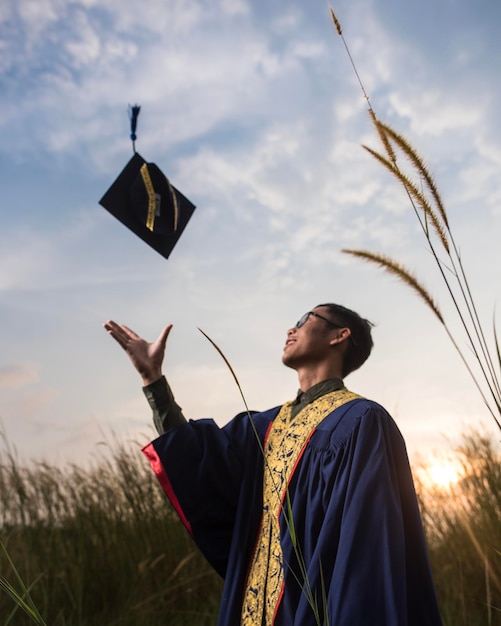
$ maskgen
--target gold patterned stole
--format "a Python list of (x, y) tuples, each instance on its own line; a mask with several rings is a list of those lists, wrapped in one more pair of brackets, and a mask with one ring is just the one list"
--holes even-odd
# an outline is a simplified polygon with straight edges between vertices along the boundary
[[(250, 562), (250, 568), (244, 591), (241, 618), (241, 626), (272, 626), (283, 591), (284, 573), (283, 555), (280, 539), (280, 515), (289, 484), (295, 469), (310, 438), (319, 423), (337, 408), (359, 396), (345, 389), (341, 389), (324, 395), (301, 410), (295, 418), (291, 420), (291, 402), (284, 404), (273, 422), (264, 445), (263, 510), (261, 525), (254, 552)], [(290, 532), (293, 527), (293, 520), (289, 519), (289, 510), (285, 509), (284, 514)]]

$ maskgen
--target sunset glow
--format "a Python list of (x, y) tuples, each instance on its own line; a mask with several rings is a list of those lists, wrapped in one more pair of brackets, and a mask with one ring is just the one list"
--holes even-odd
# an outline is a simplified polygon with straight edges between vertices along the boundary
[(417, 470), (417, 475), (425, 487), (430, 488), (448, 489), (454, 486), (461, 479), (462, 473), (462, 468), (458, 459), (452, 455), (435, 456), (431, 457), (427, 463)]

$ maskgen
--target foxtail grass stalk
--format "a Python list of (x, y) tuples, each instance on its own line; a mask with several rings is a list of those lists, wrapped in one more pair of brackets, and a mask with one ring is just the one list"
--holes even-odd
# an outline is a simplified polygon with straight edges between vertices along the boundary
[[(301, 585), (304, 594), (313, 612), (317, 626), (330, 626), (326, 614), (326, 604), (325, 591), (322, 587), (324, 620), (322, 621), (317, 599), (314, 594), (308, 576), (306, 564), (298, 539), (295, 527), (292, 510), (292, 505), (287, 482), (285, 488), (285, 507), (282, 505), (282, 514), (288, 531), (290, 535), (295, 555), (297, 559), (300, 572), (297, 574), (291, 570), (292, 575)], [(231, 364), (219, 346), (202, 330), (198, 329), (217, 351), (222, 358), (229, 370), (236, 384), (244, 404), (248, 418), (250, 421), (252, 430), (258, 444), (263, 460), (264, 466), (264, 470), (268, 472), (272, 483), (274, 492), (277, 498), (280, 499), (280, 489), (276, 482), (268, 462), (265, 450), (254, 422), (239, 380)], [(323, 584), (323, 572), (320, 572), (322, 582)]]
[[(426, 189), (431, 196), (431, 203), (410, 179), (402, 173), (396, 162), (387, 150), (391, 163), (378, 153), (367, 146), (363, 146), (388, 169), (404, 187), (427, 241), (430, 250), (438, 267), (467, 337), (470, 346), (479, 364), (484, 368), (485, 380), (498, 407), (501, 399), (501, 389), (483, 331), (455, 239), (449, 225), (447, 214), (436, 185), (423, 160), (408, 141), (388, 126), (378, 121), (374, 114), (372, 118), (380, 136), (385, 135), (386, 141), (382, 143), (385, 147), (394, 142), (408, 159), (420, 181), (424, 181)], [(451, 269), (446, 268), (445, 264), (441, 262), (428, 226), (429, 218), (451, 265)], [(448, 278), (449, 273), (455, 278), (461, 298), (457, 299), (453, 286)], [(423, 219), (416, 206), (416, 202), (423, 212)], [(466, 312), (462, 310), (460, 303), (462, 301), (466, 307)], [(432, 210), (432, 203), (435, 204), (437, 211)], [(468, 318), (472, 325), (472, 329), (468, 323)]]
[[(399, 263), (389, 257), (361, 250), (346, 249), (344, 252), (380, 266), (398, 278), (417, 293), (439, 320), (460, 356), (496, 425), (501, 431), (501, 348), (494, 328), (494, 355), (489, 347), (472, 293), (460, 253), (451, 229), (449, 219), (437, 185), (423, 159), (408, 140), (389, 126), (378, 119), (371, 104), (342, 31), (341, 25), (333, 10), (329, 7), (332, 20), (339, 36), (341, 37), (364, 97), (368, 104), (370, 117), (383, 147), (382, 153), (367, 146), (363, 146), (403, 187), (418, 219), (429, 249), (433, 257), (466, 337), (467, 346), (471, 352), (468, 356), (462, 351), (448, 324), (424, 287)], [(410, 174), (405, 173), (398, 163), (401, 154), (410, 168)], [(447, 263), (440, 258), (443, 253), (446, 257)], [(478, 368), (479, 374), (473, 372)]]
[(254, 423), (252, 419), (252, 415), (250, 410), (238, 378), (231, 364), (221, 349), (210, 336), (207, 335), (202, 329), (198, 328), (198, 329), (202, 334), (211, 344), (214, 347), (221, 357), (230, 371), (241, 396), (246, 412), (255, 436), (261, 452), (265, 459), (265, 454), (263, 446)]

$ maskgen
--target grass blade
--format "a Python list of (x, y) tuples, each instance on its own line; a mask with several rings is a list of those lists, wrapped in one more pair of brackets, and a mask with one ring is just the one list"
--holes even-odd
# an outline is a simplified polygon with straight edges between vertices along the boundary
[(7, 593), (16, 604), (20, 608), (29, 616), (31, 620), (40, 626), (46, 626), (46, 625), (30, 595), (28, 589), (25, 585), (8, 552), (3, 542), (0, 539), (0, 545), (15, 576), (22, 591), (20, 594), (16, 590), (4, 577), (0, 578), (0, 589)]

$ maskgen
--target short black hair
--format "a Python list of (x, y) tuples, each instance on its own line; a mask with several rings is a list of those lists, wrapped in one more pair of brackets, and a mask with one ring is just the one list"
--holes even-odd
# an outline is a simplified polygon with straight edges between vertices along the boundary
[(332, 321), (339, 325), (350, 329), (351, 334), (345, 354), (344, 359), (342, 376), (344, 377), (357, 369), (366, 361), (370, 354), (373, 346), (373, 340), (371, 334), (371, 330), (374, 325), (368, 320), (363, 318), (357, 313), (341, 305), (330, 303), (317, 305), (317, 307), (328, 308)]

